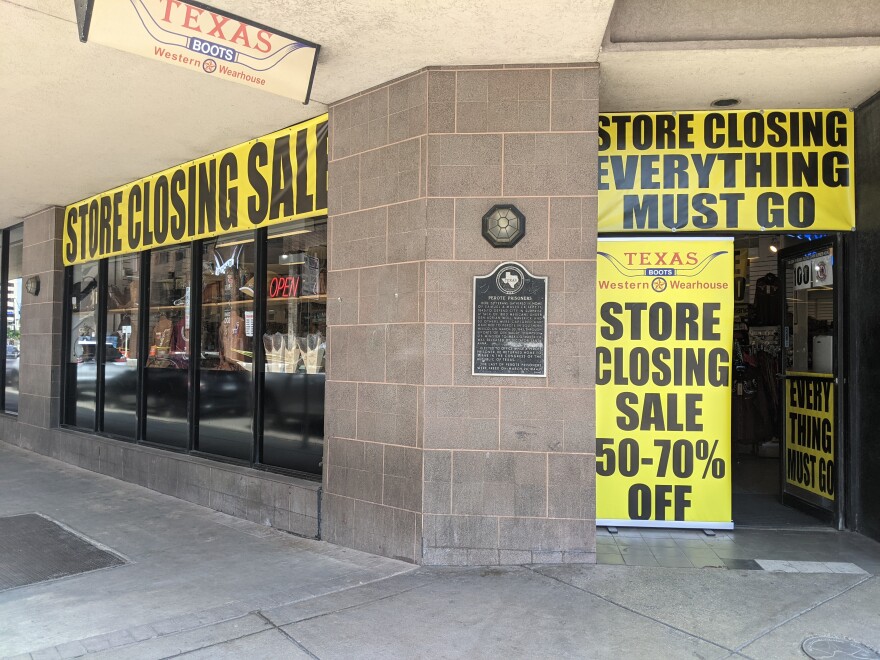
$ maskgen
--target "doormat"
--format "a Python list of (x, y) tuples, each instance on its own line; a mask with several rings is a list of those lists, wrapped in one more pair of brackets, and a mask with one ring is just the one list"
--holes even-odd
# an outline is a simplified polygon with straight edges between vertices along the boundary
[(39, 514), (31, 513), (0, 518), (0, 591), (106, 568), (123, 565), (127, 562), (121, 557), (90, 542), (50, 519)]

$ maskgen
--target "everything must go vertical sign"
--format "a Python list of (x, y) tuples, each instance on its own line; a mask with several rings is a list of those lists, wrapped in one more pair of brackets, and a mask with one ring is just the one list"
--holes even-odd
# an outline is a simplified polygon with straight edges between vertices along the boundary
[(597, 524), (628, 526), (732, 528), (730, 467), (731, 447), (731, 368), (733, 300), (733, 239), (600, 239), (597, 259), (596, 442), (597, 495)]

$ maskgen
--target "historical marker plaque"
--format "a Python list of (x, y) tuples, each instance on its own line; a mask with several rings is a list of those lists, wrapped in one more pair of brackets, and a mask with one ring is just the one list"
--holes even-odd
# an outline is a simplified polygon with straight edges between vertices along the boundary
[(542, 377), (546, 375), (546, 314), (547, 278), (533, 276), (523, 265), (513, 262), (505, 262), (487, 276), (474, 278), (473, 337), (472, 375), (519, 376)]

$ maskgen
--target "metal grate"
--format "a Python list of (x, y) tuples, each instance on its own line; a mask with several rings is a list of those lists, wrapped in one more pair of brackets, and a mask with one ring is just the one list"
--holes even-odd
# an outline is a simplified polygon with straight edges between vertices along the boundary
[(844, 660), (848, 658), (859, 660), (880, 660), (880, 653), (859, 642), (844, 637), (830, 636), (815, 636), (805, 639), (802, 645), (803, 651), (811, 658), (815, 660)]
[(100, 569), (122, 565), (126, 563), (122, 558), (91, 543), (44, 516), (37, 514), (24, 514), (0, 518), (0, 591)]

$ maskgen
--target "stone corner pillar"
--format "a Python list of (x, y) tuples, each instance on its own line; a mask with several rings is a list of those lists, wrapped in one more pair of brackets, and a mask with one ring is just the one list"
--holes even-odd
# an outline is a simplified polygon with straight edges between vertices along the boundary
[[(418, 72), (330, 106), (330, 165), (328, 311), (329, 350), (325, 424), (323, 539), (346, 546), (424, 564), (513, 564), (547, 562), (591, 562), (595, 560), (594, 366), (597, 167), (598, 64), (432, 68)], [(548, 277), (548, 375), (544, 378), (471, 376), (472, 280), (508, 260), (520, 261), (534, 274)], [(527, 235), (512, 249), (492, 248), (481, 235), (482, 214), (497, 203), (515, 204), (526, 217)]]
[(21, 301), (21, 343), (19, 387), (19, 420), (22, 446), (39, 449), (49, 430), (59, 425), (60, 401), (62, 329), (63, 267), (61, 252), (64, 208), (52, 207), (24, 219), (23, 230), (22, 284), (32, 277), (40, 277), (40, 292), (35, 296), (23, 290)]

